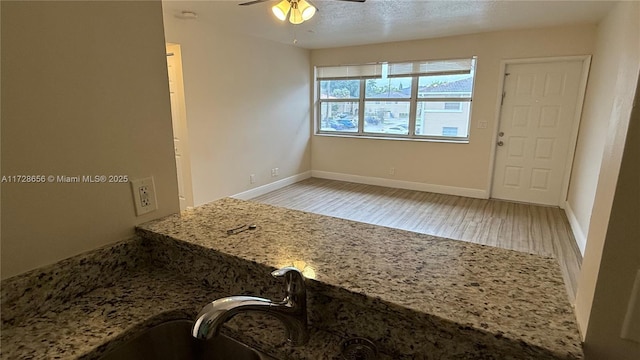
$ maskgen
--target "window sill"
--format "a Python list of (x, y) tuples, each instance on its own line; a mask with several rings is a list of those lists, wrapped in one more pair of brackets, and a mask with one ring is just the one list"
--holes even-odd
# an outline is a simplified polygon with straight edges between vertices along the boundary
[(336, 133), (316, 132), (314, 136), (342, 138), (361, 139), (386, 140), (400, 141), (423, 142), (445, 143), (460, 144), (469, 144), (469, 139), (467, 138), (459, 139), (447, 138), (437, 139), (439, 138), (416, 137), (410, 137), (390, 136), (387, 134), (383, 134), (379, 136), (375, 135), (360, 135), (344, 133)]

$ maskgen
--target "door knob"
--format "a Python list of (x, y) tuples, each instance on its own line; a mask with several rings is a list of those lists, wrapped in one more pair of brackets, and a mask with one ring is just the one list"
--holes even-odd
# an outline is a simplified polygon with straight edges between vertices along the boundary
[(504, 142), (502, 141), (498, 141), (497, 144), (499, 146), (503, 146), (504, 144)]
[(498, 135), (499, 137), (503, 137), (504, 136), (504, 132), (499, 132)]

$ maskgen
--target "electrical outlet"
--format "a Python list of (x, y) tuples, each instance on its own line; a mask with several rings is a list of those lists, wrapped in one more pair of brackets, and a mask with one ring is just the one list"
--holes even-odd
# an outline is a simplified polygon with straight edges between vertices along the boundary
[(131, 180), (131, 184), (136, 214), (138, 216), (157, 210), (157, 203), (155, 191), (154, 181), (153, 177), (146, 178), (135, 180)]
[(390, 167), (389, 171), (389, 175), (395, 175), (395, 169), (394, 167)]
[(138, 190), (141, 204), (143, 208), (147, 207), (151, 205), (151, 202), (149, 197), (149, 193), (148, 186), (144, 185), (138, 188)]
[(275, 175), (276, 177), (279, 176), (279, 168), (275, 168)]
[(250, 183), (253, 184), (256, 182), (255, 174), (250, 174)]
[(277, 177), (279, 174), (279, 168), (272, 168), (271, 171), (271, 176), (273, 177)]
[(488, 122), (484, 121), (480, 121), (478, 124), (478, 128), (481, 129), (486, 129), (488, 126)]

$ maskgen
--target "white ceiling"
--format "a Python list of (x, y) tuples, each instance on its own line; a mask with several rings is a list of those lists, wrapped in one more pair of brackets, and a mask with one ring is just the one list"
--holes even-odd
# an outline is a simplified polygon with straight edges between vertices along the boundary
[(364, 3), (347, 2), (334, 0), (313, 0), (320, 11), (310, 20), (300, 25), (293, 25), (288, 22), (279, 22), (269, 10), (278, 0), (247, 6), (237, 5), (248, 0), (219, 0), (191, 1), (163, 1), (165, 16), (176, 16), (184, 10), (197, 12), (197, 20), (180, 20), (205, 22), (224, 30), (293, 45), (304, 48), (312, 49), (347, 46), (439, 37), (511, 29), (519, 29), (573, 24), (596, 23), (615, 5), (613, 1), (588, 1), (584, 0), (562, 1), (553, 0), (507, 1), (481, 0), (464, 1), (450, 0), (368, 0)]

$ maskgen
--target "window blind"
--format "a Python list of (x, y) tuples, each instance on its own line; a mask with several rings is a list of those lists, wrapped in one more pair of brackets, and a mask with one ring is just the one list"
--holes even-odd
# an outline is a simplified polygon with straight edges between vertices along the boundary
[(475, 58), (467, 58), (465, 59), (459, 59), (437, 60), (408, 62), (368, 64), (358, 65), (328, 66), (320, 66), (316, 68), (316, 79), (321, 80), (350, 79), (373, 78), (382, 78), (384, 73), (389, 77), (424, 76), (467, 74), (471, 73), (474, 63)]
[(337, 66), (316, 67), (316, 78), (319, 80), (351, 79), (372, 78), (380, 78), (382, 73), (382, 63), (376, 64), (351, 65)]
[(471, 72), (473, 65), (473, 58), (466, 59), (455, 59), (449, 60), (427, 61), (408, 62), (398, 63), (388, 63), (388, 76), (392, 77), (407, 76), (444, 75), (467, 74)]

